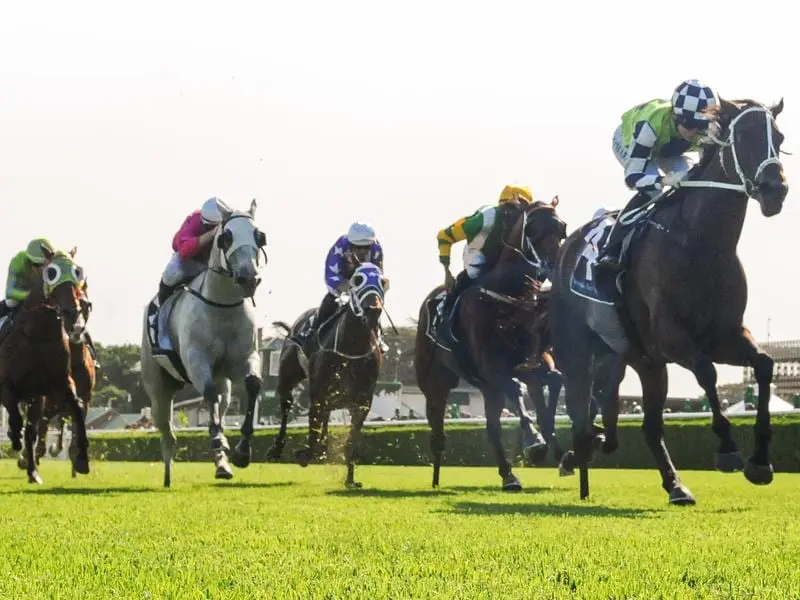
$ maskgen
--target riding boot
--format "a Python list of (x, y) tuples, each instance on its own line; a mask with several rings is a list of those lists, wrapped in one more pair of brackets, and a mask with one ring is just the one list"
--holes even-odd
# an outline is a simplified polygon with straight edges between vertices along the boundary
[(94, 365), (96, 370), (100, 368), (100, 365), (97, 359), (97, 352), (92, 339), (88, 331), (84, 330), (83, 334), (86, 345), (94, 362)]
[(161, 307), (166, 300), (167, 300), (177, 287), (177, 285), (168, 285), (162, 280), (159, 284), (159, 288), (157, 300), (157, 306)]
[(620, 222), (622, 218), (632, 211), (638, 209), (650, 200), (650, 196), (643, 192), (639, 192), (630, 200), (624, 209), (620, 212), (614, 225), (608, 240), (598, 253), (597, 266), (601, 269), (607, 269), (611, 271), (618, 271), (621, 267), (620, 256), (622, 243), (625, 238), (628, 228)]
[(443, 319), (447, 318), (452, 310), (455, 302), (458, 297), (470, 284), (472, 280), (469, 277), (466, 270), (462, 270), (459, 274), (456, 279), (452, 290), (447, 295), (441, 309), (441, 315)]

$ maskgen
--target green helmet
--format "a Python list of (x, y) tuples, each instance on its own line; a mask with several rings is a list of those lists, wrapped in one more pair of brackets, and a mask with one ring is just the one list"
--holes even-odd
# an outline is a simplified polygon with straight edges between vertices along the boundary
[(28, 259), (35, 264), (40, 265), (44, 264), (46, 259), (43, 249), (45, 249), (50, 253), (55, 253), (56, 251), (51, 242), (44, 238), (36, 238), (29, 243), (25, 251)]

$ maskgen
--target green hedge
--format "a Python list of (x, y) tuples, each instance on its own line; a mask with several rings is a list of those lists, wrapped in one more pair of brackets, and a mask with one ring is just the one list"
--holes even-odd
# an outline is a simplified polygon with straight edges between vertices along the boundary
[[(361, 448), (361, 463), (384, 465), (430, 465), (429, 430), (426, 426), (395, 426), (365, 428)], [(710, 427), (710, 419), (676, 420), (665, 422), (665, 439), (676, 466), (681, 469), (712, 469), (717, 440)], [(124, 434), (95, 434), (90, 439), (90, 456), (95, 459), (111, 460), (160, 461), (160, 446), (158, 433), (131, 432)], [(494, 466), (495, 462), (489, 447), (484, 427), (476, 425), (453, 425), (446, 428), (447, 441), (444, 464), (452, 466)], [(644, 440), (640, 421), (622, 421), (619, 426), (620, 448), (612, 455), (596, 454), (594, 467), (655, 468), (654, 460)], [(800, 416), (787, 415), (773, 417), (772, 462), (777, 471), (800, 472)], [(178, 432), (178, 461), (204, 461), (210, 458), (210, 442), (206, 432)], [(752, 452), (754, 417), (732, 418), (735, 439), (746, 458)], [(520, 464), (521, 435), (517, 424), (506, 424), (503, 428), (504, 445), (509, 456)], [(275, 430), (258, 430), (252, 441), (253, 461), (264, 462), (275, 435)], [(341, 463), (347, 428), (331, 428), (328, 461)], [(293, 462), (293, 452), (304, 443), (307, 429), (290, 429), (283, 455), (284, 462)], [(569, 431), (565, 423), (556, 432), (565, 450), (571, 446)], [(238, 431), (227, 431), (231, 445), (238, 440)]]

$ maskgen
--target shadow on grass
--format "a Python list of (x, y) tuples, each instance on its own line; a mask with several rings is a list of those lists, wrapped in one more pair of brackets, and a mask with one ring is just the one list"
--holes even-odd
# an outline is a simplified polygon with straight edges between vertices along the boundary
[(498, 485), (482, 486), (443, 486), (448, 490), (452, 490), (461, 493), (476, 493), (476, 492), (508, 495), (529, 494), (536, 494), (544, 492), (550, 492), (555, 491), (559, 488), (554, 488), (530, 486), (523, 486), (523, 490), (516, 492), (504, 492), (499, 484)]
[(591, 505), (551, 504), (511, 504), (468, 502), (458, 502), (450, 505), (450, 507), (436, 512), (476, 516), (515, 515), (543, 515), (566, 516), (593, 516), (623, 518), (641, 518), (664, 511), (653, 509), (621, 508)]
[(73, 488), (67, 487), (47, 487), (46, 483), (42, 486), (33, 486), (21, 489), (5, 490), (0, 493), (5, 495), (18, 494), (70, 495), (107, 495), (122, 494), (149, 493), (153, 491), (153, 488), (143, 487), (77, 487)]
[(212, 487), (223, 488), (250, 489), (263, 489), (287, 487), (296, 485), (296, 482), (289, 481), (277, 482), (229, 482), (221, 481), (219, 482), (215, 482), (211, 484)]
[(372, 489), (358, 488), (356, 489), (344, 489), (327, 491), (326, 494), (332, 496), (353, 497), (385, 498), (387, 499), (421, 497), (435, 497), (456, 495), (455, 491), (441, 490), (392, 490)]

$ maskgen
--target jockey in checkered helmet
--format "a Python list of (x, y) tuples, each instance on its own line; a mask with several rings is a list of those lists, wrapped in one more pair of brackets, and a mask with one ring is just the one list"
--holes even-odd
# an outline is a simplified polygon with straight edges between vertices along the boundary
[[(684, 81), (675, 88), (670, 100), (657, 99), (635, 106), (622, 115), (622, 122), (613, 133), (612, 148), (617, 159), (624, 169), (624, 180), (626, 185), (637, 192), (620, 214), (622, 217), (661, 196), (667, 187), (678, 187), (694, 163), (685, 153), (699, 151), (702, 136), (713, 120), (720, 103), (718, 96), (711, 88), (695, 79)], [(619, 268), (619, 252), (627, 228), (618, 220), (605, 246), (600, 251), (598, 265), (615, 270)]]

